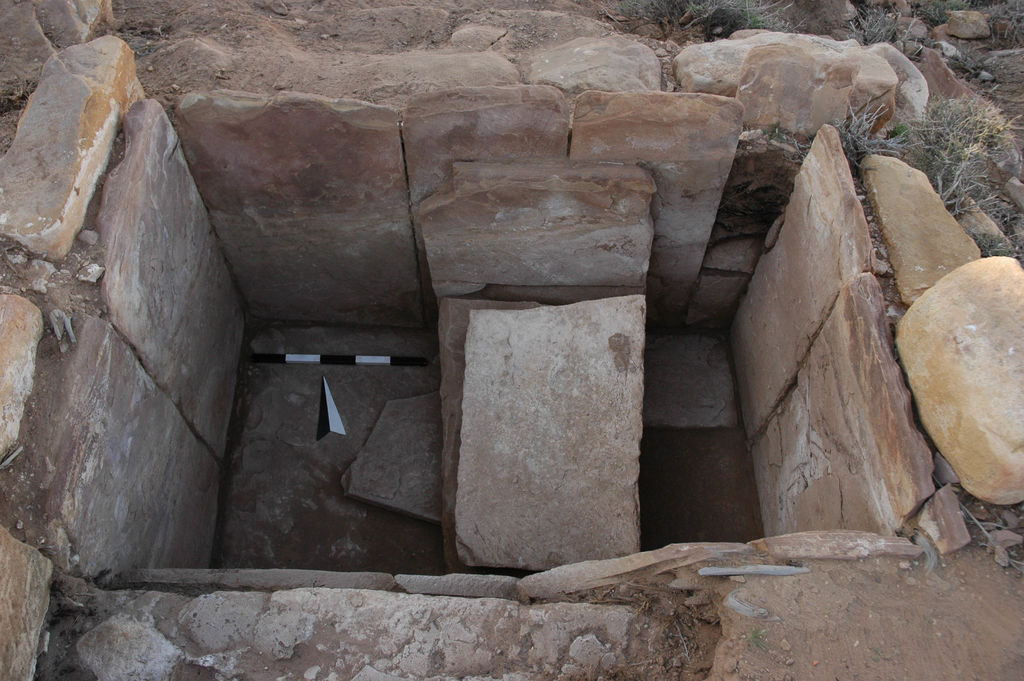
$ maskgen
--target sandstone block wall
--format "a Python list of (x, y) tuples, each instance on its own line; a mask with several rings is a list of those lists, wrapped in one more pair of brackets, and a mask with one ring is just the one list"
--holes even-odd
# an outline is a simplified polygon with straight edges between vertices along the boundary
[(734, 322), (732, 337), (745, 424), (752, 445), (766, 536), (805, 529), (844, 528), (891, 532), (909, 518), (932, 493), (930, 450), (913, 424), (909, 397), (893, 355), (880, 289), (870, 272), (872, 252), (867, 226), (836, 131), (827, 125), (820, 130), (798, 176), (777, 242), (760, 260)]

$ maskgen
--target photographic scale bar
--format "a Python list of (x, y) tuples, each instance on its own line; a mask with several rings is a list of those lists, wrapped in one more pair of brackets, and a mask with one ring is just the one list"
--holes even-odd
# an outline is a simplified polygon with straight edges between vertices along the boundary
[(427, 359), (422, 357), (366, 355), (335, 355), (301, 354), (255, 353), (251, 354), (251, 361), (259, 363), (301, 364), (379, 366), (427, 366), (429, 363)]

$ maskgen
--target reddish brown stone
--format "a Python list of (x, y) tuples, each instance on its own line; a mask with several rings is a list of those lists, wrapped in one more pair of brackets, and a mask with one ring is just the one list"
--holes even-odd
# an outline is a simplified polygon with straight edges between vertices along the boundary
[(924, 531), (936, 546), (940, 553), (947, 554), (966, 546), (971, 540), (956, 494), (951, 485), (945, 485), (936, 492), (932, 498), (927, 501), (916, 520), (916, 524)]

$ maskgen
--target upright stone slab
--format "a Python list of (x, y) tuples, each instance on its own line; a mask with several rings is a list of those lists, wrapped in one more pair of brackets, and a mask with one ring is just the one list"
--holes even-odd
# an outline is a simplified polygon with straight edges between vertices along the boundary
[(816, 529), (854, 529), (891, 534), (907, 521), (933, 492), (931, 451), (914, 424), (910, 399), (892, 349), (882, 292), (873, 275), (865, 273), (854, 278), (841, 292), (832, 313), (821, 329), (796, 380), (796, 384), (752, 447), (766, 536)]
[(442, 523), (445, 559), (449, 571), (462, 571), (466, 566), (459, 560), (455, 538), (455, 509), (459, 454), (461, 446), (462, 404), (465, 370), (465, 341), (472, 311), (481, 309), (512, 310), (530, 309), (539, 306), (531, 302), (494, 301), (488, 300), (443, 298), (440, 302), (438, 328), (440, 352), (441, 376), (440, 394), (443, 429), (443, 444), (441, 460), (442, 490)]
[(182, 410), (184, 415), (217, 454), (223, 451), (234, 391), (244, 320), (232, 282), (210, 226), (204, 206), (187, 167), (177, 137), (161, 106), (154, 100), (142, 100), (131, 109), (124, 122), (127, 143), (124, 159), (106, 181), (97, 224), (106, 248), (106, 272), (101, 284), (112, 322), (135, 348), (148, 372)]
[(342, 485), (349, 496), (430, 522), (441, 523), (441, 462), (442, 430), (439, 395), (435, 392), (415, 397), (388, 401), (367, 441), (342, 478)]
[(54, 54), (54, 49), (36, 19), (33, 2), (14, 2), (6, 0), (0, 8), (0, 51), (6, 58), (0, 78), (0, 90), (8, 92), (37, 80), (45, 62)]
[(287, 93), (271, 97), (233, 92), (187, 95), (179, 105), (180, 133), (191, 169), (249, 309), (257, 318), (417, 326), (422, 318), (414, 242), (408, 209), (408, 200), (397, 112), (360, 101)]
[(871, 154), (862, 163), (862, 171), (865, 185), (884, 237), (895, 274), (897, 288), (904, 303), (910, 305), (940, 279), (961, 265), (979, 258), (980, 252), (976, 244), (947, 210), (925, 174), (898, 159)]
[(110, 22), (113, 18), (111, 0), (36, 0), (37, 12), (40, 21), (48, 34), (53, 36), (57, 45), (62, 46), (74, 45), (87, 39), (102, 22)]
[(578, 93), (587, 90), (616, 91), (661, 90), (661, 66), (653, 50), (641, 43), (623, 36), (613, 35), (602, 38), (592, 38), (582, 37), (540, 52), (531, 59), (525, 69), (526, 82), (555, 86), (567, 92)]
[(651, 171), (657, 190), (651, 205), (655, 233), (648, 276), (648, 305), (651, 322), (663, 325), (682, 325), (734, 157), (742, 124), (743, 108), (735, 99), (708, 95), (640, 92), (612, 93), (591, 91), (583, 93), (576, 100), (570, 158), (583, 161), (638, 162)]
[(652, 427), (677, 428), (717, 428), (738, 426), (738, 416), (734, 393), (732, 370), (729, 362), (727, 341), (717, 336), (696, 334), (678, 335), (652, 335), (648, 335), (645, 352), (644, 425)]
[(210, 559), (217, 506), (219, 472), (211, 452), (195, 437), (172, 402), (154, 384), (131, 351), (109, 324), (95, 317), (76, 318), (77, 345), (62, 361), (58, 374), (60, 393), (49, 396), (36, 412), (36, 431), (42, 433), (37, 446), (50, 453), (56, 470), (47, 502), (50, 518), (60, 526), (60, 535), (80, 559), (77, 567), (90, 576), (107, 569), (116, 572), (139, 567), (186, 567), (206, 564)]
[[(455, 163), (453, 190), (436, 194), (422, 203), (416, 217), (423, 235), (435, 293), (440, 297), (473, 293), (491, 285), (537, 288), (608, 287), (629, 294), (643, 291), (653, 234), (648, 203), (656, 188), (648, 173), (638, 167), (563, 163), (510, 164), (490, 163)], [(585, 290), (575, 301), (587, 297)]]
[(428, 93), (410, 99), (404, 111), (402, 132), (411, 201), (414, 207), (450, 182), (453, 161), (522, 161), (530, 159), (559, 159), (565, 156), (568, 144), (569, 108), (565, 97), (557, 88), (535, 85), (512, 85), (508, 86), (472, 87)]
[(14, 295), (0, 295), (0, 375), (0, 457), (5, 456), (18, 439), (26, 402), (33, 388), (35, 369), (36, 348), (42, 333), (42, 316), (38, 308), (28, 300)]
[(1024, 329), (1024, 271), (1016, 260), (1006, 257), (990, 257), (969, 263), (951, 272), (920, 297), (901, 320), (897, 330), (897, 344), (923, 426), (960, 478), (964, 489), (983, 500), (998, 504), (1014, 504), (1024, 500), (1024, 351), (1021, 346)]
[(639, 528), (637, 484), (643, 384), (644, 300), (638, 295), (563, 306), (516, 311), (482, 310), (471, 311), (465, 349), (466, 366), (456, 508), (456, 526), (459, 555), (467, 564), (538, 570), (576, 561), (622, 556), (639, 550)]
[(745, 425), (750, 438), (765, 424), (774, 406), (795, 376), (798, 368), (820, 326), (826, 319), (840, 289), (858, 274), (870, 270), (872, 249), (866, 221), (837, 132), (829, 125), (819, 131), (796, 179), (784, 223), (773, 249), (761, 257), (746, 294), (737, 311), (732, 331), (732, 342)]
[(11, 681), (31, 681), (34, 677), (37, 650), (40, 632), (48, 607), (50, 578), (52, 570), (51, 563), (36, 550), (19, 542), (4, 528), (0, 526), (0, 669), (4, 670), (5, 678)]
[(64, 259), (83, 223), (86, 209), (106, 164), (122, 114), (143, 94), (136, 78), (133, 52), (124, 42), (111, 35), (62, 51), (47, 61), (38, 85), (21, 119), (14, 142), (0, 163), (0, 234), (18, 242), (34, 253), (55, 260)]

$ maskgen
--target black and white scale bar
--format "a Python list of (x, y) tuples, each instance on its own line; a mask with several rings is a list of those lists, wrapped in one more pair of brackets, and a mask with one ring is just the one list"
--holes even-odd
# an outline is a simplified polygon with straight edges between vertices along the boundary
[(298, 364), (350, 365), (415, 366), (428, 366), (428, 359), (421, 357), (397, 356), (356, 355), (283, 354), (270, 353), (253, 353), (250, 360), (259, 363)]

